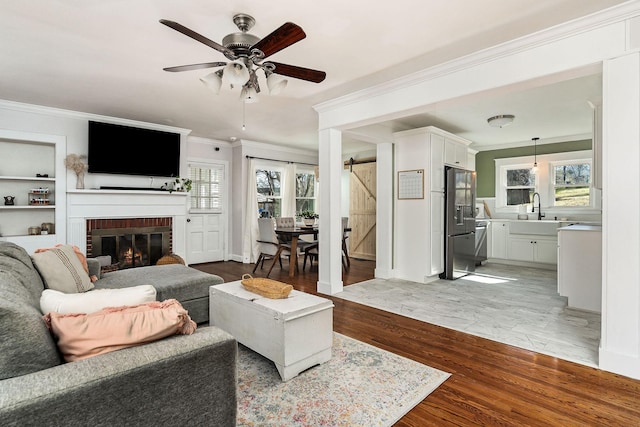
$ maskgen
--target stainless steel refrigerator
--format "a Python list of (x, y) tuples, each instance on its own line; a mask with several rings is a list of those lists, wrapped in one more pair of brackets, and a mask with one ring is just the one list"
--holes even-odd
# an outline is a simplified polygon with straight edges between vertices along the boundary
[(448, 279), (456, 279), (475, 271), (475, 227), (476, 173), (471, 171), (450, 167), (446, 167), (445, 174), (445, 267), (443, 278)]

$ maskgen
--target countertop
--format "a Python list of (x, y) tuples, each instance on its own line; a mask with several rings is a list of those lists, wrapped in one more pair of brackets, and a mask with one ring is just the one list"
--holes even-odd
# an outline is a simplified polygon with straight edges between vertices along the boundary
[(601, 225), (579, 224), (575, 224), (567, 226), (558, 228), (558, 231), (592, 231), (601, 232), (602, 228)]

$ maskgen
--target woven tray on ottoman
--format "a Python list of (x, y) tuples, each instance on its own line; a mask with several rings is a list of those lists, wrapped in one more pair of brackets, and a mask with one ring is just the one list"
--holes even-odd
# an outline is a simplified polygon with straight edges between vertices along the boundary
[(266, 278), (254, 278), (249, 274), (243, 274), (241, 284), (242, 282), (243, 287), (249, 291), (271, 299), (282, 299), (287, 298), (293, 287), (292, 285)]
[(185, 261), (178, 255), (170, 253), (160, 258), (156, 263), (156, 265), (178, 264), (180, 264), (185, 265)]

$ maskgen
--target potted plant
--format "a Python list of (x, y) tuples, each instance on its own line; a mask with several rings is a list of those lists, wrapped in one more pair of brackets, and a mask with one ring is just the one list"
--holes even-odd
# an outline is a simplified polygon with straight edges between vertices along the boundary
[(304, 210), (299, 213), (299, 216), (302, 218), (305, 225), (306, 226), (310, 227), (314, 225), (317, 218), (319, 218), (319, 215), (312, 211), (308, 210)]
[(176, 177), (173, 181), (166, 182), (161, 188), (170, 192), (171, 194), (173, 191), (180, 192), (190, 192), (192, 187), (192, 179)]

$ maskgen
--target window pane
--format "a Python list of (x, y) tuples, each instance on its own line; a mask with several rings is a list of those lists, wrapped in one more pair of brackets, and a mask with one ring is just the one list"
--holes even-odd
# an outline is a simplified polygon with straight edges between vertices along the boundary
[(589, 184), (590, 180), (590, 164), (586, 163), (581, 164), (574, 164), (555, 166), (555, 185), (574, 185)]
[(296, 175), (296, 197), (314, 197), (315, 175), (311, 173), (300, 173)]
[(525, 188), (527, 189), (507, 189), (507, 205), (515, 205), (526, 204), (531, 203), (532, 197), (533, 197), (534, 189)]
[(303, 212), (301, 211), (308, 210), (314, 212), (315, 212), (315, 199), (297, 199), (296, 202), (296, 213)]
[(281, 216), (281, 200), (272, 198), (265, 198), (263, 199), (259, 199), (258, 203), (259, 213), (261, 217), (277, 217)]
[(590, 206), (590, 189), (587, 185), (586, 187), (555, 187), (555, 206)]
[(192, 186), (190, 202), (190, 207), (193, 209), (209, 210), (217, 212), (221, 212), (222, 206), (222, 189), (221, 182), (224, 178), (224, 166), (214, 166), (211, 168), (204, 168), (189, 166), (189, 177), (192, 181)]
[(507, 169), (507, 187), (518, 186), (535, 186), (535, 175), (531, 169)]
[(266, 170), (257, 170), (256, 172), (257, 190), (259, 194), (266, 196), (281, 196), (281, 181), (280, 172), (276, 171)]

